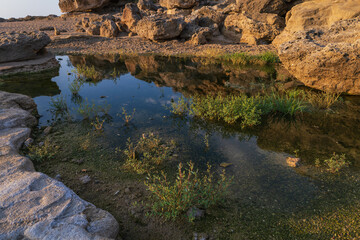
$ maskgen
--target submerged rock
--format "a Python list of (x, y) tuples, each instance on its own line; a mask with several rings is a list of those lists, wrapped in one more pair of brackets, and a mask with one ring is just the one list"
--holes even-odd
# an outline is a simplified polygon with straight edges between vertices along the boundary
[(33, 32), (29, 33), (25, 32), (0, 32), (0, 63), (15, 61), (24, 60), (35, 58), (42, 49), (51, 42), (50, 37), (46, 34), (42, 32)]
[(295, 168), (299, 166), (301, 161), (301, 159), (299, 158), (287, 157), (286, 160), (288, 166)]

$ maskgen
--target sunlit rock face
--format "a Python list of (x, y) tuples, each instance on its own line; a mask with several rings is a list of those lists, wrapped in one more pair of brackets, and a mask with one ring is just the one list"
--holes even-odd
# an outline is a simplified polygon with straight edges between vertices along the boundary
[(71, 12), (84, 11), (99, 8), (107, 5), (110, 1), (111, 0), (59, 0), (59, 6), (62, 12)]

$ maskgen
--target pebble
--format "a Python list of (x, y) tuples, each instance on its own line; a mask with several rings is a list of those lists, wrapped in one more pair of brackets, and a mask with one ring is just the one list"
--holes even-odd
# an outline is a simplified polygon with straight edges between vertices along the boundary
[(47, 135), (51, 132), (52, 128), (53, 127), (49, 126), (45, 128), (43, 132), (46, 136)]
[(44, 146), (44, 142), (39, 142), (38, 146), (40, 147)]
[(80, 183), (86, 184), (90, 182), (91, 180), (90, 176), (88, 175), (86, 175), (78, 179), (82, 182)]
[(126, 190), (124, 192), (128, 194), (129, 192), (130, 194), (130, 188), (128, 187), (124, 189)]

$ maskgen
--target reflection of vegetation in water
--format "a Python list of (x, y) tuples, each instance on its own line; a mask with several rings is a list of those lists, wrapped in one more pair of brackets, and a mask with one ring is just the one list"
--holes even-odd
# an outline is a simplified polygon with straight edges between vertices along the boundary
[(50, 111), (55, 115), (55, 119), (57, 119), (59, 117), (64, 117), (69, 116), (69, 110), (66, 101), (65, 97), (62, 95), (60, 95), (56, 97), (52, 97), (49, 103), (50, 107)]
[(78, 77), (79, 78), (84, 77), (82, 78), (90, 79), (96, 81), (101, 80), (102, 77), (100, 73), (96, 70), (94, 66), (88, 67), (90, 66), (84, 65), (77, 65), (75, 70), (74, 70)]
[[(183, 170), (182, 163), (179, 164), (178, 171), (175, 181), (171, 182), (163, 171), (161, 176), (149, 174), (148, 178), (145, 183), (152, 195), (153, 204), (152, 207), (152, 214), (162, 216), (168, 219), (174, 219), (194, 206), (203, 207), (205, 209), (216, 204), (224, 198), (233, 179), (226, 176), (224, 170), (220, 175), (219, 179), (215, 180), (214, 175), (209, 164), (205, 175), (200, 175), (198, 171), (194, 169), (194, 164), (189, 161), (187, 170)], [(194, 221), (194, 216), (190, 213), (188, 217), (190, 221)]]
[(123, 152), (126, 157), (125, 162), (123, 166), (124, 169), (134, 172), (138, 174), (143, 174), (148, 172), (152, 170), (157, 165), (159, 165), (169, 158), (175, 147), (175, 143), (172, 139), (169, 144), (165, 144), (164, 141), (153, 133), (149, 133), (147, 134), (143, 134), (139, 140), (135, 144), (128, 138), (127, 147)]
[(245, 94), (232, 94), (224, 96), (220, 95), (215, 96), (209, 95), (204, 96), (196, 95), (187, 101), (183, 98), (181, 98), (176, 102), (171, 103), (171, 112), (178, 115), (183, 115), (187, 113), (196, 117), (210, 120), (221, 121), (230, 124), (240, 123), (242, 127), (246, 127), (258, 125), (261, 121), (261, 117), (271, 113), (275, 114), (279, 114), (283, 116), (293, 116), (306, 110), (312, 105), (318, 107), (320, 102), (326, 102), (327, 104), (321, 106), (329, 108), (337, 101), (339, 95), (327, 94), (322, 94), (317, 95), (314, 93), (308, 94), (301, 90), (291, 90), (284, 92), (272, 92), (271, 94), (265, 95), (248, 96)]
[(73, 81), (72, 82), (69, 86), (69, 89), (73, 95), (75, 95), (79, 93), (80, 89), (83, 84), (83, 81), (79, 78), (78, 78)]

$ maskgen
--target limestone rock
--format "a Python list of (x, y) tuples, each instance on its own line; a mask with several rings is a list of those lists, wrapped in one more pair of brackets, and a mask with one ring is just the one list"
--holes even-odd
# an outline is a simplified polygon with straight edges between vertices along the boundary
[[(18, 112), (8, 121), (4, 121), (4, 110), (6, 110), (6, 116), (12, 115), (7, 112), (19, 111), (23, 111), (27, 112), (26, 109), (32, 109), (31, 98), (22, 95), (0, 92), (0, 99), (7, 96), (8, 100), (4, 103), (0, 101), (1, 120), (6, 129), (0, 129), (0, 239), (82, 239), (86, 240), (95, 239), (107, 239), (114, 238), (118, 235), (119, 226), (112, 215), (79, 198), (76, 194), (60, 182), (53, 179), (44, 174), (36, 172), (31, 161), (27, 158), (19, 155), (17, 152), (23, 143), (30, 136), (30, 128), (34, 123), (32, 122), (28, 123), (21, 118), (27, 114)], [(25, 106), (24, 110), (20, 107)], [(14, 121), (13, 119), (22, 119)]]
[(271, 13), (276, 14), (282, 16), (284, 16), (289, 9), (290, 9), (292, 5), (291, 3), (296, 1), (294, 0), (236, 0), (236, 5), (238, 9), (238, 11), (242, 12), (244, 11), (248, 13)]
[(197, 3), (199, 1), (195, 0), (160, 0), (159, 2), (161, 6), (169, 9), (174, 8), (179, 8), (186, 9), (194, 7)]
[(278, 52), (280, 59), (283, 64), (296, 78), (307, 86), (321, 90), (328, 91), (339, 92), (356, 95), (360, 94), (360, 25), (360, 18), (341, 21), (336, 23), (329, 30), (321, 31), (311, 30), (307, 31), (297, 32), (295, 40), (285, 42), (278, 47)]
[(127, 28), (128, 31), (134, 31), (135, 28), (138, 22), (141, 18), (141, 14), (139, 9), (136, 4), (133, 3), (129, 3), (125, 5), (121, 19), (122, 24), (124, 24)]
[(294, 34), (298, 31), (305, 31), (313, 29), (317, 29), (317, 30), (325, 28), (327, 29), (331, 27), (334, 23), (338, 21), (343, 20), (354, 18), (360, 15), (360, 4), (358, 0), (340, 0), (336, 1), (330, 0), (326, 0), (318, 1), (312, 0), (297, 5), (291, 9), (286, 16), (286, 27), (282, 33), (274, 40), (273, 44), (277, 45), (277, 46), (287, 41), (294, 40)]
[(274, 40), (276, 36), (280, 34), (283, 26), (278, 16), (274, 14), (262, 14), (263, 21), (259, 21), (248, 15), (244, 13), (235, 13), (227, 16), (224, 22), (223, 33), (224, 35), (235, 42), (240, 43), (244, 43), (256, 45), (257, 44), (266, 44), (270, 43)]
[(287, 157), (286, 160), (288, 166), (295, 168), (299, 166), (300, 164), (301, 159), (299, 158)]
[(205, 6), (193, 12), (192, 15), (200, 17), (202, 20), (203, 23), (204, 19), (207, 19), (213, 23), (220, 24), (222, 24), (225, 18), (225, 15), (221, 12), (216, 10), (211, 7), (207, 6)]
[(99, 8), (107, 5), (110, 1), (111, 0), (59, 0), (59, 6), (62, 12), (76, 12), (89, 10)]
[(90, 35), (94, 35), (96, 36), (100, 35), (100, 31), (102, 24), (100, 22), (96, 21), (90, 23), (88, 28), (86, 29), (86, 33)]
[(158, 9), (157, 6), (155, 6), (152, 0), (139, 0), (137, 4), (137, 7), (142, 11), (152, 10), (155, 11)]
[(36, 57), (38, 52), (51, 42), (50, 37), (46, 34), (42, 32), (33, 32), (29, 33), (23, 32), (0, 32), (0, 63), (14, 61), (31, 59)]
[(179, 36), (182, 31), (184, 27), (184, 22), (183, 18), (179, 17), (174, 18), (170, 18), (163, 16), (156, 16), (151, 16), (145, 17), (138, 22), (136, 28), (136, 33), (140, 36), (148, 39), (157, 41), (158, 40), (166, 40), (175, 38)]
[(35, 110), (36, 109), (36, 105), (33, 99), (27, 96), (21, 94), (9, 93), (2, 91), (0, 91), (0, 109), (15, 108), (20, 108), (24, 110), (31, 111)]
[(100, 30), (100, 36), (110, 38), (117, 37), (119, 31), (117, 26), (114, 21), (110, 20), (107, 20), (101, 25)]

